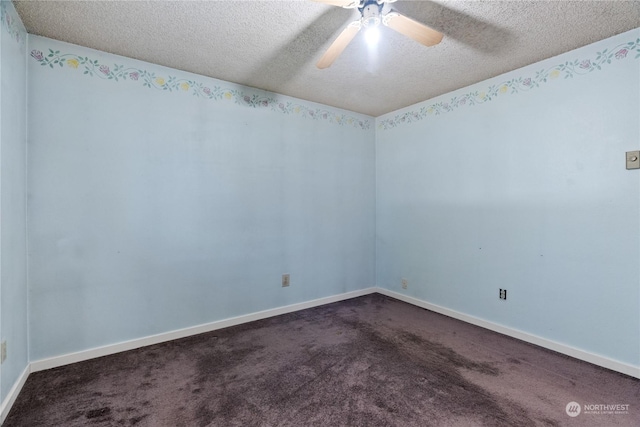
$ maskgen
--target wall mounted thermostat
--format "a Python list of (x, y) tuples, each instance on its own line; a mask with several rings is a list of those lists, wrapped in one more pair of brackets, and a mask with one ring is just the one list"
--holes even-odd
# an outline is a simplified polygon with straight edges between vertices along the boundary
[(631, 169), (640, 169), (640, 151), (628, 151), (630, 152), (626, 152), (626, 169), (630, 170)]

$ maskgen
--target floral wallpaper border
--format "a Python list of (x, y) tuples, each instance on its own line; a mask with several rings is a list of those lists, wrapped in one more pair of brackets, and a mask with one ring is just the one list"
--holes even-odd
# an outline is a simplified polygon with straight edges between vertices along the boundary
[(0, 15), (1, 25), (10, 36), (13, 39), (19, 44), (23, 44), (26, 39), (26, 32), (19, 23), (19, 18), (15, 14), (15, 10), (9, 11), (7, 8), (8, 1), (2, 0), (0, 3)]
[(43, 66), (52, 68), (59, 67), (82, 71), (84, 75), (118, 82), (127, 80), (133, 82), (141, 83), (143, 87), (170, 92), (177, 92), (190, 93), (194, 96), (214, 100), (222, 100), (233, 101), (237, 104), (257, 108), (268, 108), (273, 111), (285, 114), (293, 114), (309, 119), (326, 121), (334, 124), (350, 126), (364, 130), (372, 128), (372, 120), (334, 112), (327, 109), (313, 108), (291, 101), (280, 100), (276, 97), (257, 93), (251, 94), (238, 89), (226, 88), (220, 85), (210, 85), (191, 79), (182, 79), (171, 75), (159, 74), (138, 68), (115, 64), (111, 66), (100, 62), (95, 59), (70, 53), (62, 53), (58, 50), (50, 49), (45, 53), (34, 48), (30, 53), (31, 57)]
[(549, 68), (540, 70), (533, 76), (514, 78), (501, 83), (492, 85), (484, 91), (476, 90), (460, 96), (454, 96), (448, 101), (442, 101), (419, 107), (417, 109), (399, 114), (391, 118), (380, 120), (377, 125), (378, 129), (385, 130), (394, 128), (404, 124), (423, 120), (429, 116), (444, 114), (465, 106), (471, 106), (488, 102), (500, 96), (522, 92), (537, 88), (544, 84), (562, 77), (566, 79), (600, 70), (605, 66), (615, 61), (623, 60), (630, 57), (635, 53), (635, 59), (640, 58), (640, 37), (635, 40), (619, 44), (612, 48), (597, 52), (593, 58), (579, 59), (562, 63)]

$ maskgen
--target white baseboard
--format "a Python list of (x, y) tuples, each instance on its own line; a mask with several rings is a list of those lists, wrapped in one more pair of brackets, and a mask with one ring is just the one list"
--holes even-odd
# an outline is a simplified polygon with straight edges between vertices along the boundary
[(401, 294), (397, 292), (382, 288), (374, 288), (376, 292), (408, 303), (441, 314), (478, 326), (533, 344), (609, 369), (615, 371), (640, 379), (640, 368), (602, 356), (544, 338), (469, 315), (437, 305), (412, 297)]
[(280, 307), (177, 330), (119, 343), (35, 361), (31, 362), (9, 393), (2, 405), (0, 424), (6, 416), (28, 376), (29, 372), (35, 372), (134, 349), (224, 328), (279, 315), (349, 299), (373, 293), (378, 293), (478, 326), (588, 362), (615, 371), (640, 379), (640, 368), (550, 340), (475, 317), (386, 289), (377, 287), (372, 287), (359, 290)]
[(376, 288), (367, 288), (345, 293), (280, 307), (195, 326), (123, 342), (39, 360), (31, 362), (31, 372), (35, 372), (53, 368), (134, 349), (224, 328), (275, 316), (357, 297), (376, 292)]
[(30, 371), (30, 365), (27, 365), (22, 373), (11, 389), (2, 403), (0, 407), (0, 425), (3, 424), (9, 412), (26, 381), (29, 375)]

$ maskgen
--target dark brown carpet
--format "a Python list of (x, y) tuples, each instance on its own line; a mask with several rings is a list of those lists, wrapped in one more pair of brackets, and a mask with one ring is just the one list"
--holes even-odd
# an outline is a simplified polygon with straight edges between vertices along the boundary
[[(6, 421), (5, 426), (257, 426), (556, 426), (640, 426), (640, 381), (377, 294), (362, 297), (45, 371), (31, 374)], [(583, 404), (629, 404), (627, 414), (582, 414), (572, 419), (564, 410), (571, 400)]]

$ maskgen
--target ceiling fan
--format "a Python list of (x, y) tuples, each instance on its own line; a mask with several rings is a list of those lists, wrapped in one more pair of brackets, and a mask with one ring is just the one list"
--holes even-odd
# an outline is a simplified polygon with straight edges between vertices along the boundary
[(361, 15), (360, 19), (352, 22), (346, 27), (331, 45), (316, 65), (321, 69), (328, 68), (337, 58), (362, 28), (376, 28), (380, 23), (426, 46), (432, 46), (438, 44), (443, 39), (443, 34), (399, 13), (391, 8), (390, 4), (397, 0), (312, 0), (317, 2), (352, 9), (357, 8)]

